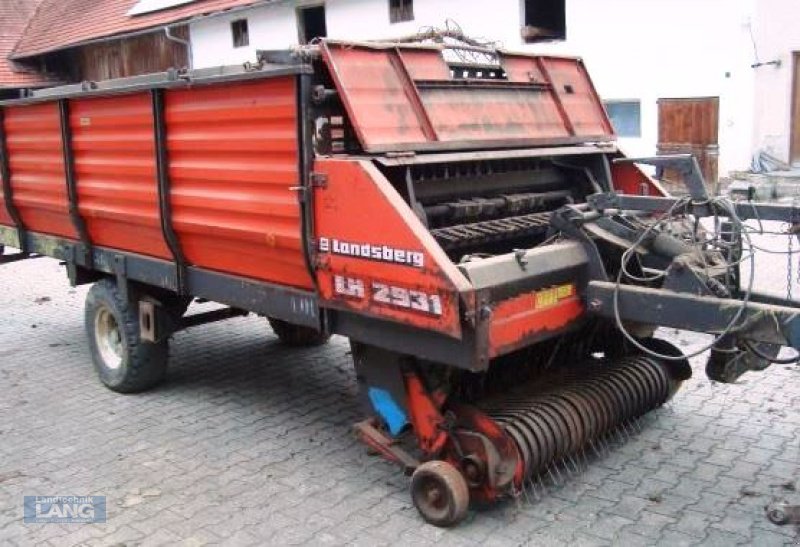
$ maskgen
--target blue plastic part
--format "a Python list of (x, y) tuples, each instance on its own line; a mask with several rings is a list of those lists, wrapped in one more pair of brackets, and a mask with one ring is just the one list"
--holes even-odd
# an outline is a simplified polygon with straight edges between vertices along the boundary
[(391, 434), (397, 436), (408, 423), (407, 416), (403, 410), (393, 399), (390, 393), (386, 390), (374, 387), (369, 387), (368, 394), (373, 407), (384, 420), (388, 426)]

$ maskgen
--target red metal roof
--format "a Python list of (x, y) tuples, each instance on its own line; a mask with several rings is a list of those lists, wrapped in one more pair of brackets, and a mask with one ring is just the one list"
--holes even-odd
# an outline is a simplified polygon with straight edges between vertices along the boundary
[(80, 44), (88, 41), (142, 30), (234, 8), (266, 3), (273, 0), (197, 0), (189, 4), (142, 15), (128, 16), (128, 11), (136, 4), (138, 0), (43, 0), (13, 51), (12, 58), (24, 58)]
[(36, 9), (41, 0), (0, 0), (0, 88), (12, 88), (33, 87), (47, 83), (46, 79), (40, 75), (25, 71), (8, 59), (17, 41), (24, 30), (29, 19)]

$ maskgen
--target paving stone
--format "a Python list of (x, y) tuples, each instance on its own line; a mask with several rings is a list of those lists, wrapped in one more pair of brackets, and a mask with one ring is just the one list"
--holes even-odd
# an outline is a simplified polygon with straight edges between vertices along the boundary
[[(87, 288), (69, 289), (57, 262), (38, 259), (0, 267), (0, 439), (0, 543), (6, 545), (123, 544), (240, 545), (529, 545), (730, 545), (748, 543), (761, 546), (800, 544), (800, 531), (767, 522), (762, 507), (777, 498), (800, 504), (800, 493), (783, 487), (800, 477), (800, 368), (771, 366), (766, 372), (748, 374), (734, 386), (710, 384), (703, 376), (704, 357), (691, 360), (696, 372), (669, 406), (641, 420), (641, 430), (623, 444), (615, 441), (601, 458), (590, 454), (588, 468), (536, 503), (506, 501), (485, 511), (473, 511), (462, 527), (450, 531), (429, 527), (415, 513), (407, 493), (408, 481), (394, 467), (370, 455), (352, 436), (351, 425), (362, 417), (346, 339), (334, 338), (327, 346), (297, 351), (280, 345), (261, 317), (241, 318), (180, 332), (171, 341), (171, 361), (166, 383), (150, 393), (127, 397), (107, 391), (94, 379), (84, 338), (82, 305)], [(104, 494), (109, 502), (107, 525), (23, 525), (20, 519), (22, 495)], [(709, 341), (705, 336), (664, 330), (658, 332), (688, 351)], [(42, 295), (53, 300), (35, 304)], [(213, 305), (194, 306), (198, 312)]]

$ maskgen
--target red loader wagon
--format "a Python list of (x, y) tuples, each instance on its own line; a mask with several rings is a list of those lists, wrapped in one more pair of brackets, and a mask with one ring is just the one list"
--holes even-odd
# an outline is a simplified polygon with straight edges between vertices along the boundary
[[(731, 202), (707, 195), (696, 162), (688, 156), (626, 159), (616, 147), (613, 129), (581, 59), (513, 53), (461, 44), (323, 42), (294, 50), (261, 52), (258, 65), (181, 71), (50, 89), (0, 106), (0, 143), (3, 191), (0, 207), (0, 244), (20, 251), (0, 257), (5, 262), (43, 255), (62, 260), (73, 285), (93, 283), (86, 302), (86, 329), (94, 365), (103, 384), (118, 392), (142, 392), (165, 376), (169, 335), (185, 327), (250, 313), (266, 316), (280, 339), (292, 345), (321, 344), (333, 333), (349, 337), (367, 420), (354, 426), (359, 439), (410, 474), (412, 500), (426, 521), (446, 527), (462, 519), (469, 504), (512, 496), (624, 425), (664, 403), (691, 374), (686, 355), (652, 334), (661, 325), (718, 334), (706, 369), (710, 377), (725, 382), (775, 361), (782, 345), (799, 346), (795, 305), (742, 288), (739, 272), (747, 242), (745, 219), (786, 220), (797, 217), (791, 207)], [(690, 197), (672, 199), (636, 165), (666, 166), (685, 175)], [(195, 297), (222, 303), (221, 310), (184, 315)], [(725, 229), (709, 232), (694, 221), (702, 217), (724, 218)]]

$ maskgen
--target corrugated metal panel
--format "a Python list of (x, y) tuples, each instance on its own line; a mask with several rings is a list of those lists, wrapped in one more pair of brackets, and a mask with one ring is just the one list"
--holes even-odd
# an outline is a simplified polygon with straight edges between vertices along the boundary
[[(2, 190), (2, 186), (0, 186), (0, 224), (5, 225), (13, 225), (11, 218), (8, 213), (6, 204), (4, 198), (4, 193)], [(4, 116), (7, 109), (0, 109), (0, 110)], [(0, 133), (0, 140), (5, 137)], [(0, 183), (1, 185), (4, 181), (0, 178)], [(0, 177), (3, 175), (0, 173)]]
[(483, 140), (488, 139), (565, 138), (570, 136), (561, 119), (550, 94), (535, 90), (498, 88), (494, 89), (428, 89), (419, 91), (440, 140), (450, 142)]
[(613, 132), (602, 105), (580, 60), (572, 58), (557, 58), (500, 54), (498, 59), (508, 73), (508, 79), (461, 78), (454, 75), (438, 49), (413, 49), (409, 46), (384, 47), (325, 42), (322, 47), (323, 55), (362, 145), (366, 150), (376, 152), (406, 149), (448, 149), (456, 147), (482, 147), (608, 140), (613, 139)]
[(298, 128), (295, 78), (287, 77), (252, 82), (168, 91), (166, 95), (166, 114), (174, 225), (187, 259), (192, 263), (206, 268), (304, 288), (313, 286), (304, 262), (302, 251), (300, 210), (296, 192), (290, 188), (299, 184)]
[(341, 92), (354, 123), (354, 127), (366, 149), (380, 146), (423, 142), (428, 141), (409, 97), (407, 84), (402, 80), (392, 61), (393, 52), (389, 50), (375, 50), (359, 48), (338, 48), (334, 47), (330, 49), (331, 70), (338, 78)]
[(12, 226), (13, 224), (7, 212), (3, 198), (0, 195), (0, 224), (5, 225)]
[(567, 58), (545, 57), (541, 61), (565, 114), (571, 123), (574, 134), (586, 136), (612, 136), (614, 132), (603, 106), (585, 69), (583, 63), (575, 59)]
[(121, 249), (168, 259), (170, 255), (164, 242), (160, 224), (157, 184), (153, 121), (150, 94), (144, 93), (105, 98), (82, 99), (70, 101), (70, 124), (72, 129), (79, 208), (85, 220), (92, 242), (97, 245)]
[(14, 203), (17, 207), (24, 225), (28, 230), (73, 238), (77, 237), (70, 219), (62, 148), (60, 119), (57, 102), (34, 105), (5, 108), (4, 121)]

